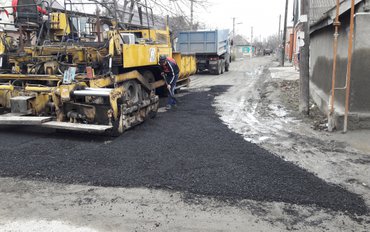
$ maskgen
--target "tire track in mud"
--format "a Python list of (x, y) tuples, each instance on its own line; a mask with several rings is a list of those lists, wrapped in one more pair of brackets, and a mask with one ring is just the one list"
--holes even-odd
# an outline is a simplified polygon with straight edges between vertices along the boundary
[(269, 91), (270, 90), (263, 90), (269, 74), (268, 70), (266, 66), (259, 66), (252, 71), (244, 73), (245, 78), (236, 80), (232, 87), (225, 93), (215, 98), (215, 102), (214, 105), (223, 122), (231, 129), (237, 133), (243, 135), (246, 140), (258, 144), (265, 142), (267, 140), (273, 140), (277, 137), (288, 138), (289, 134), (284, 130), (287, 124), (295, 122), (292, 117), (280, 117), (288, 114), (284, 111), (278, 103), (269, 101), (268, 103), (263, 101)]

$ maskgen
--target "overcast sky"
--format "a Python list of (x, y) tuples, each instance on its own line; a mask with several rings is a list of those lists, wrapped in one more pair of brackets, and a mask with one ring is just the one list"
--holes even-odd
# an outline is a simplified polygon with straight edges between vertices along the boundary
[[(285, 0), (208, 0), (208, 7), (205, 9), (196, 4), (195, 5), (194, 19), (205, 24), (207, 29), (228, 29), (232, 30), (233, 26), (233, 17), (236, 17), (236, 33), (244, 36), (249, 39), (251, 35), (251, 28), (253, 25), (254, 38), (264, 38), (270, 35), (278, 33), (279, 21), (279, 16), (281, 13), (282, 19), (282, 26), (284, 20)], [(175, 11), (179, 11), (179, 7), (190, 19), (190, 0), (162, 0), (158, 1), (152, 0), (148, 0), (148, 2), (151, 6), (155, 2), (166, 3), (164, 4)], [(288, 25), (291, 24), (292, 18), (292, 10), (293, 0), (289, 0), (289, 4)], [(154, 9), (158, 15), (171, 14), (164, 10)], [(91, 13), (95, 7), (91, 6), (85, 6), (85, 9)], [(87, 2), (87, 0), (75, 0), (72, 2)], [(62, 4), (64, 0), (57, 0)], [(178, 3), (180, 7), (176, 6), (174, 2)]]
[[(279, 15), (282, 14), (282, 25), (284, 20), (285, 0), (208, 0), (211, 4), (206, 10), (200, 9), (196, 9), (196, 19), (205, 22), (208, 27), (219, 28), (228, 28), (232, 29), (233, 25), (232, 17), (236, 17), (236, 23), (241, 23), (236, 25), (236, 30), (237, 34), (241, 34), (249, 38), (251, 34), (251, 28), (253, 25), (254, 38), (266, 37), (272, 34), (277, 34), (279, 25)], [(292, 13), (288, 13), (288, 23), (290, 23), (292, 19)], [(289, 7), (292, 8), (293, 1), (289, 0)]]

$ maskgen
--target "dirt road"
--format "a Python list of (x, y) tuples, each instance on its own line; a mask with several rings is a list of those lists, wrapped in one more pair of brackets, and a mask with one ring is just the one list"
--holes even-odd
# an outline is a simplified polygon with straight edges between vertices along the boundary
[[(280, 231), (293, 230), (316, 231), (367, 231), (370, 220), (368, 215), (369, 189), (360, 187), (370, 179), (363, 173), (368, 156), (351, 151), (365, 164), (353, 162), (355, 172), (347, 176), (342, 163), (348, 158), (345, 153), (349, 148), (342, 144), (338, 153), (339, 163), (330, 166), (328, 151), (322, 150), (327, 144), (313, 132), (307, 135), (303, 122), (290, 115), (280, 102), (278, 82), (272, 81), (271, 74), (268, 68), (273, 65), (271, 58), (257, 58), (233, 63), (230, 72), (220, 76), (202, 74), (194, 77), (191, 86), (180, 94), (178, 109), (168, 112), (162, 109), (155, 120), (151, 120), (116, 139), (74, 134), (56, 134), (53, 130), (23, 129), (12, 127), (1, 128), (0, 135), (1, 154), (0, 162), (0, 231), (11, 231), (17, 227), (21, 231), (174, 231)], [(349, 182), (345, 179), (349, 177), (361, 183)], [(308, 156), (308, 150), (314, 150), (313, 155)], [(304, 137), (297, 130), (305, 132)], [(321, 159), (321, 153), (328, 159)]]

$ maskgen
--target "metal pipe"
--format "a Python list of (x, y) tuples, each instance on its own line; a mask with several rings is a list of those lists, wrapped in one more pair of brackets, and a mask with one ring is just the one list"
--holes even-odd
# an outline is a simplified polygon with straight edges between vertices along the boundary
[(25, 89), (25, 91), (36, 92), (51, 92), (56, 88), (52, 87), (38, 86), (26, 86)]
[(14, 86), (12, 85), (0, 85), (0, 90), (8, 90), (13, 91), (14, 90)]
[(73, 93), (75, 96), (89, 96), (104, 97), (108, 97), (110, 96), (110, 92), (106, 91), (102, 91), (86, 90), (77, 90), (73, 91)]
[[(19, 7), (32, 6), (39, 6), (36, 4), (20, 4), (22, 5), (18, 5), (15, 7)], [(14, 6), (1, 6), (0, 9), (10, 8), (14, 8)]]
[[(41, 75), (29, 74), (0, 74), (0, 80), (27, 80), (50, 81), (59, 81), (63, 79), (63, 76), (57, 75), (47, 75), (39, 74)], [(83, 80), (87, 77), (84, 75), (76, 75), (75, 79), (78, 80)]]
[(114, 89), (112, 88), (86, 88), (83, 90), (95, 91), (110, 92)]
[(351, 72), (352, 60), (353, 40), (354, 26), (354, 22), (355, 4), (355, 0), (351, 0), (351, 11), (349, 40), (348, 53), (347, 72), (347, 76), (346, 81), (347, 85), (346, 94), (345, 111), (344, 120), (343, 132), (346, 133), (348, 128), (348, 114), (349, 110), (350, 90)]
[(332, 80), (332, 87), (330, 103), (330, 109), (328, 117), (328, 130), (331, 131), (334, 129), (333, 120), (334, 113), (335, 95), (336, 72), (337, 64), (337, 55), (338, 45), (339, 27), (341, 24), (339, 20), (339, 15), (340, 1), (336, 0), (336, 18), (334, 23), (333, 24), (335, 28), (334, 38), (333, 47), (333, 61)]

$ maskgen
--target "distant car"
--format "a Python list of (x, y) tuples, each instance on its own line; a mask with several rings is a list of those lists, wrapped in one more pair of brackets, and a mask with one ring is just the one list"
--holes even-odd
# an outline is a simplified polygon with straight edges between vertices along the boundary
[(263, 55), (271, 55), (273, 53), (272, 49), (264, 49), (263, 51)]

